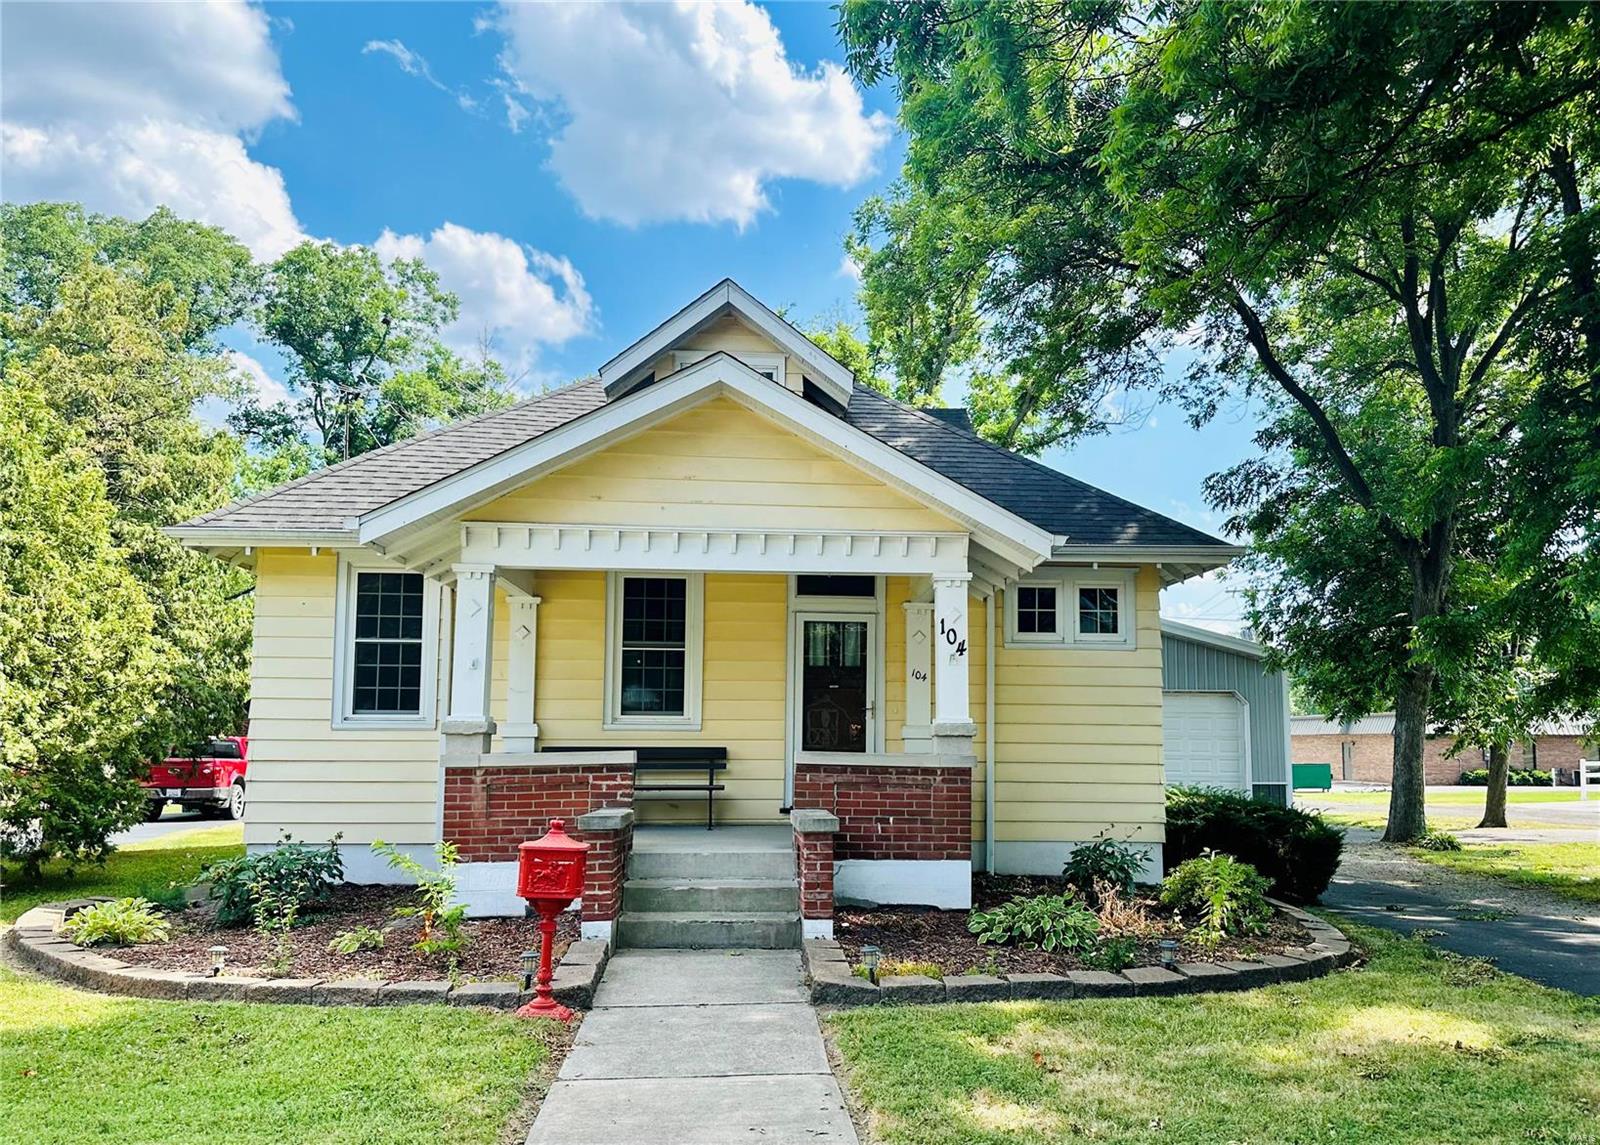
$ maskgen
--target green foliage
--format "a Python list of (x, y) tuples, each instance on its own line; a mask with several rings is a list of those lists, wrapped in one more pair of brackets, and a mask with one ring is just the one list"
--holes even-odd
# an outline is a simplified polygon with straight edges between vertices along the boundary
[(268, 901), (267, 914), (276, 918), (292, 910), (295, 917), (325, 904), (344, 873), (336, 836), (322, 849), (295, 842), (285, 833), (280, 844), (269, 851), (249, 854), (209, 865), (202, 873), (199, 881), (210, 882), (210, 897), (217, 903), (218, 924), (228, 927), (256, 922), (264, 896)]
[(509, 383), (501, 367), (486, 355), (477, 365), (465, 362), (442, 343), (438, 333), (458, 316), (458, 299), (440, 286), (438, 276), (417, 259), (397, 259), (387, 264), (370, 248), (306, 242), (285, 253), (267, 272), (259, 316), (261, 330), (290, 360), (288, 383), (296, 399), (270, 407), (249, 401), (230, 419), (235, 428), (271, 455), (284, 455), (291, 466), (308, 446), (319, 463), (344, 459), (413, 435), (426, 428), (510, 403)]
[(1092, 968), (1117, 973), (1134, 963), (1137, 952), (1137, 940), (1130, 935), (1112, 936), (1102, 935), (1094, 949), (1084, 957)]
[(981, 944), (1016, 945), (1026, 948), (1065, 953), (1094, 949), (1099, 925), (1096, 915), (1071, 895), (1040, 895), (1032, 897), (1016, 897), (996, 908), (986, 911), (975, 910), (970, 913), (968, 927)]
[(436, 867), (428, 867), (384, 841), (376, 839), (372, 845), (374, 852), (385, 858), (391, 867), (413, 878), (417, 885), (417, 905), (395, 909), (395, 917), (414, 917), (420, 919), (421, 927), (415, 949), (430, 956), (445, 955), (453, 956), (466, 945), (467, 936), (464, 930), (465, 905), (451, 905), (456, 897), (455, 872), (459, 853), (453, 843), (442, 841), (435, 845)]
[(1253, 866), (1269, 879), (1273, 895), (1295, 903), (1312, 902), (1325, 890), (1338, 867), (1345, 831), (1327, 823), (1319, 816), (1291, 807), (1284, 807), (1235, 792), (1214, 789), (1177, 787), (1168, 789), (1165, 864), (1169, 870), (1187, 860), (1211, 851), (1227, 853)]
[(1421, 849), (1434, 852), (1457, 851), (1462, 850), (1462, 845), (1455, 835), (1443, 830), (1430, 829), (1414, 841), (1412, 845)]
[(62, 927), (63, 931), (70, 940), (82, 946), (113, 945), (119, 946), (166, 941), (170, 934), (170, 925), (148, 900), (131, 897), (103, 902), (73, 914)]
[(385, 944), (385, 933), (377, 928), (364, 925), (340, 932), (328, 943), (327, 950), (332, 953), (353, 954), (358, 952), (382, 949)]
[[(1517, 787), (1551, 787), (1551, 775), (1548, 771), (1537, 769), (1513, 769), (1508, 772), (1507, 781), (1508, 786)], [(1457, 782), (1464, 786), (1486, 786), (1489, 779), (1489, 771), (1484, 768), (1462, 771)]]
[(107, 497), (104, 477), (82, 432), (52, 409), (46, 393), (50, 372), (18, 364), (0, 387), (0, 665), (0, 856), (21, 862), (27, 875), (36, 878), (46, 860), (95, 861), (108, 853), (107, 836), (140, 820), (145, 800), (137, 782), (144, 769), (144, 742), (138, 731), (164, 675), (151, 637), (155, 621), (151, 604), (125, 561), (114, 537), (116, 510)]
[(1161, 903), (1175, 909), (1181, 917), (1194, 921), (1190, 936), (1207, 943), (1219, 943), (1224, 937), (1263, 933), (1272, 913), (1265, 897), (1270, 882), (1253, 867), (1226, 854), (1209, 853), (1181, 863), (1162, 883)]
[[(938, 963), (927, 961), (882, 959), (878, 964), (877, 975), (879, 979), (891, 976), (923, 976), (940, 979), (944, 977), (943, 970)], [(851, 970), (854, 976), (866, 979), (870, 977), (867, 967), (863, 965), (857, 965)]]
[(1062, 872), (1064, 880), (1091, 907), (1099, 903), (1102, 885), (1109, 885), (1124, 895), (1131, 894), (1138, 876), (1149, 857), (1148, 849), (1113, 840), (1103, 833), (1091, 842), (1077, 846), (1068, 857)]

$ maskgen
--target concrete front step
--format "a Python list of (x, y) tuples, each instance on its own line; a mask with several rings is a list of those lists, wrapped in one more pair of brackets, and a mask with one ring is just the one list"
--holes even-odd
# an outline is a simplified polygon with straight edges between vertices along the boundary
[(801, 926), (798, 912), (778, 911), (744, 912), (707, 912), (699, 911), (643, 912), (624, 910), (617, 919), (617, 941), (619, 946), (629, 948), (682, 949), (791, 949), (800, 946)]
[(799, 908), (798, 889), (795, 879), (720, 878), (716, 879), (630, 879), (624, 884), (623, 910), (635, 912), (794, 912)]
[(795, 861), (792, 850), (755, 849), (747, 850), (647, 850), (635, 847), (628, 861), (629, 880), (686, 879), (710, 880), (717, 879), (794, 879)]

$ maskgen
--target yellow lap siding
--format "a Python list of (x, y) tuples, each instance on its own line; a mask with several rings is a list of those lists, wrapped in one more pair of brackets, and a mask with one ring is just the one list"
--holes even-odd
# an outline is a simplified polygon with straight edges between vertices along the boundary
[(437, 837), (438, 734), (436, 728), (335, 731), (331, 729), (336, 561), (334, 555), (269, 549), (258, 554), (250, 732), (249, 803), (245, 829), (246, 843), (274, 844), (286, 830), (298, 840), (322, 841), (341, 831), (344, 843), (363, 844), (380, 837), (398, 843), (432, 843)]
[(926, 531), (955, 531), (960, 528), (947, 518), (722, 396), (506, 494), (466, 516), (471, 520), (632, 525), (669, 528), (748, 527)]
[(1155, 843), (1163, 840), (1164, 792), (1161, 759), (1161, 661), (1157, 570), (1145, 566), (1136, 577), (1136, 647), (1131, 650), (998, 647), (996, 657), (996, 837), (999, 842), (1085, 842), (1109, 827), (1115, 837)]

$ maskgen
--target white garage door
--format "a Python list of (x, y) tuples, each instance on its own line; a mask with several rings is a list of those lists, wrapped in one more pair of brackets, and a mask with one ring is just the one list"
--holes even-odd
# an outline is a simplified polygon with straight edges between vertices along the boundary
[(1165, 777), (1168, 785), (1194, 785), (1246, 790), (1246, 751), (1243, 706), (1233, 695), (1169, 692), (1164, 694), (1163, 718)]

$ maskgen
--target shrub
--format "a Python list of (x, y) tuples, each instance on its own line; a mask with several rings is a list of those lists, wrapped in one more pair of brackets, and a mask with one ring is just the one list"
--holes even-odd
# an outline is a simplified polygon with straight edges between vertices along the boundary
[(989, 911), (972, 911), (969, 917), (969, 930), (977, 936), (979, 942), (994, 945), (1010, 945), (1064, 952), (1091, 949), (1095, 944), (1099, 925), (1095, 914), (1070, 895), (1041, 895), (1029, 898), (1017, 897)]
[[(1508, 771), (1507, 785), (1513, 787), (1538, 786), (1551, 786), (1552, 777), (1549, 771), (1537, 769), (1512, 769)], [(1468, 786), (1487, 786), (1489, 774), (1486, 768), (1462, 771), (1458, 783)]]
[(1268, 878), (1271, 893), (1293, 903), (1312, 902), (1326, 889), (1338, 866), (1345, 833), (1313, 814), (1216, 788), (1170, 788), (1167, 795), (1167, 838), (1164, 861), (1168, 871), (1209, 851), (1225, 853), (1246, 862)]
[(269, 913), (277, 918), (291, 907), (295, 918), (325, 903), (344, 873), (335, 836), (325, 848), (314, 848), (295, 842), (285, 833), (281, 843), (270, 851), (233, 858), (208, 866), (199, 878), (211, 883), (211, 896), (218, 904), (217, 917), (219, 925), (231, 927), (259, 921), (257, 908), (264, 892), (273, 899)]
[(417, 882), (417, 902), (415, 906), (397, 908), (394, 913), (396, 918), (413, 917), (420, 919), (421, 929), (413, 948), (426, 955), (454, 955), (466, 945), (467, 937), (463, 929), (465, 905), (451, 905), (456, 895), (455, 872), (459, 852), (454, 844), (442, 841), (434, 846), (438, 869), (427, 867), (384, 841), (376, 840), (372, 845), (374, 851), (385, 858), (391, 867), (412, 877)]
[(374, 927), (362, 925), (349, 930), (339, 932), (328, 944), (327, 949), (330, 953), (352, 954), (362, 951), (383, 949), (386, 937), (382, 931)]
[(130, 897), (100, 903), (71, 915), (62, 929), (72, 941), (84, 946), (109, 945), (126, 945), (166, 941), (170, 933), (169, 924), (147, 899)]
[(1251, 866), (1227, 854), (1209, 853), (1186, 861), (1164, 879), (1161, 897), (1163, 904), (1175, 909), (1182, 918), (1193, 921), (1191, 937), (1214, 944), (1226, 936), (1262, 933), (1272, 911), (1265, 897), (1270, 881)]
[(1133, 963), (1137, 948), (1137, 943), (1132, 937), (1126, 936), (1107, 937), (1102, 936), (1097, 946), (1086, 958), (1091, 967), (1116, 973), (1124, 969)]
[(1125, 894), (1131, 893), (1138, 875), (1149, 857), (1149, 850), (1108, 838), (1103, 833), (1092, 842), (1076, 846), (1063, 867), (1063, 878), (1091, 907), (1098, 902), (1098, 884), (1110, 884)]
[(1413, 846), (1426, 850), (1439, 852), (1463, 850), (1459, 840), (1449, 832), (1431, 828), (1413, 842)]

